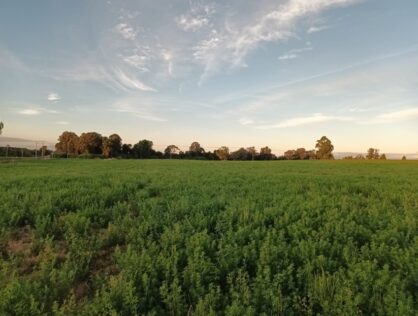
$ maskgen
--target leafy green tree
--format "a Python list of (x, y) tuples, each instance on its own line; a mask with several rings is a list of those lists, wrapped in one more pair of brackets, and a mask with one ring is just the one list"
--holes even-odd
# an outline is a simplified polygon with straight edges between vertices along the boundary
[(56, 143), (55, 148), (58, 153), (74, 154), (78, 154), (79, 152), (79, 137), (74, 132), (66, 131), (60, 135), (58, 139), (58, 143)]
[(123, 144), (121, 149), (122, 155), (126, 156), (124, 157), (129, 157), (132, 153), (132, 145), (130, 144)]
[(2, 122), (0, 122), (0, 136), (2, 133), (2, 131), (4, 127), (4, 123)]
[(79, 151), (80, 153), (91, 154), (102, 154), (102, 137), (99, 133), (93, 132), (89, 132), (87, 133), (83, 133), (80, 135), (79, 142)]
[(217, 157), (221, 160), (228, 160), (229, 158), (229, 148), (225, 146), (222, 146), (214, 152)]
[(190, 152), (194, 153), (203, 154), (205, 151), (198, 142), (194, 142), (190, 145), (189, 150)]
[(256, 159), (258, 155), (257, 151), (254, 146), (250, 147), (249, 147), (246, 149), (250, 157), (249, 159), (253, 160)]
[(366, 159), (371, 160), (375, 159), (379, 159), (379, 150), (374, 148), (369, 148), (366, 156)]
[(276, 157), (272, 154), (272, 150), (267, 146), (260, 149), (260, 153), (258, 157), (259, 157), (260, 160), (271, 160), (275, 158)]
[(236, 151), (235, 151), (230, 154), (230, 158), (233, 160), (249, 160), (251, 159), (251, 155), (245, 148), (241, 148)]
[(200, 159), (204, 157), (205, 151), (198, 142), (194, 142), (190, 145), (189, 149), (190, 150), (186, 152), (186, 157), (189, 158), (198, 158)]
[(317, 140), (315, 148), (316, 148), (316, 155), (318, 159), (334, 159), (334, 157), (332, 153), (334, 149), (334, 147), (332, 144), (331, 140), (326, 137), (327, 136), (322, 136), (321, 139)]
[(135, 157), (138, 158), (150, 158), (153, 154), (154, 152), (152, 146), (153, 148), (153, 142), (149, 140), (142, 140), (133, 146), (133, 147), (132, 151)]
[(179, 155), (177, 154), (181, 151), (180, 150), (176, 145), (168, 145), (164, 151), (164, 152), (165, 157), (167, 157), (171, 159), (173, 155)]
[(406, 160), (406, 156), (404, 155), (402, 158), (402, 160)]
[(103, 137), (102, 144), (102, 148), (103, 156), (107, 158), (114, 157), (116, 157), (120, 155), (122, 151), (122, 140), (120, 136), (116, 134), (113, 134), (108, 137)]
[(383, 153), (384, 154), (380, 155), (380, 159), (382, 160), (386, 160), (387, 159), (385, 154)]

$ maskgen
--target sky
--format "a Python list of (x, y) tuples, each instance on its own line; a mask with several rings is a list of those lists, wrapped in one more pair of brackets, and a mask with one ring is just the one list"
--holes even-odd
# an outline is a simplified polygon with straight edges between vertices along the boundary
[(68, 130), (78, 133), (93, 131), (106, 135), (118, 133), (126, 143), (135, 143), (141, 139), (151, 139), (159, 150), (173, 143), (184, 150), (195, 140), (209, 150), (225, 145), (231, 148), (268, 145), (276, 154), (299, 147), (314, 148), (316, 140), (325, 135), (332, 140), (337, 152), (365, 152), (370, 146), (385, 152), (418, 153), (418, 0), (230, 0), (214, 1), (192, 0), (39, 0), (1, 0), (0, 5), (0, 119), (5, 125), (2, 136), (41, 140), (53, 143), (63, 131)]

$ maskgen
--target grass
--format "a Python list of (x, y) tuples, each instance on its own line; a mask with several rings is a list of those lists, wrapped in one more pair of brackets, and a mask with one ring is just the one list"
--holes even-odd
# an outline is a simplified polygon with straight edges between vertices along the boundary
[(418, 272), (418, 161), (299, 161), (237, 162), (130, 160), (53, 160), (0, 164), (0, 315), (186, 315), (413, 315), (417, 314)]

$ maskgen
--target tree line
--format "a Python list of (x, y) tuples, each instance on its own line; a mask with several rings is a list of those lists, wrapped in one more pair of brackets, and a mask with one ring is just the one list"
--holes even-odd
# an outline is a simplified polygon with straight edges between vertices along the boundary
[[(359, 154), (355, 156), (347, 156), (342, 159), (346, 160), (386, 160), (386, 154), (381, 154), (379, 153), (379, 149), (373, 148), (369, 148), (367, 152), (366, 156)], [(405, 156), (403, 156), (402, 160), (406, 160)]]
[(267, 146), (263, 147), (258, 151), (255, 147), (242, 147), (235, 151), (230, 151), (229, 147), (223, 146), (213, 151), (207, 151), (196, 141), (191, 144), (187, 151), (183, 151), (177, 146), (173, 144), (166, 147), (163, 152), (154, 149), (152, 141), (144, 139), (134, 144), (129, 144), (123, 143), (121, 137), (117, 134), (113, 134), (107, 137), (95, 132), (90, 132), (82, 133), (79, 137), (76, 133), (69, 131), (65, 131), (59, 136), (58, 141), (55, 146), (55, 155), (58, 157), (75, 157), (88, 158), (92, 157), (115, 158), (147, 159), (151, 158), (168, 159), (190, 159), (213, 160), (296, 160), (319, 159), (334, 159), (333, 153), (334, 147), (331, 141), (325, 135), (316, 142), (315, 149), (309, 150), (302, 148), (286, 151), (284, 155), (278, 156), (273, 154), (271, 148)]

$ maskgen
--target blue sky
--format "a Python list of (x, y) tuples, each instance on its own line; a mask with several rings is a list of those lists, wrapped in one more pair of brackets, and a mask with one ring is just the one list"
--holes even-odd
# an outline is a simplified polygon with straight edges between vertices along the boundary
[(125, 142), (132, 143), (144, 138), (153, 140), (159, 150), (172, 143), (184, 148), (197, 139), (207, 150), (227, 144), (231, 149), (242, 146), (269, 146), (278, 154), (287, 149), (299, 147), (313, 148), (316, 139), (326, 134), (333, 142), (337, 151), (365, 151), (370, 147), (377, 147), (383, 152), (418, 152), (418, 0), (235, 0), (223, 1), (181, 0), (84, 1), (44, 0), (40, 1), (4, 0), (0, 4), (0, 118), (5, 124), (3, 136), (36, 139), (54, 142), (62, 131), (96, 131), (105, 135), (118, 132)]

